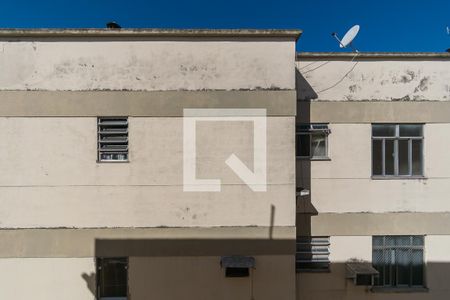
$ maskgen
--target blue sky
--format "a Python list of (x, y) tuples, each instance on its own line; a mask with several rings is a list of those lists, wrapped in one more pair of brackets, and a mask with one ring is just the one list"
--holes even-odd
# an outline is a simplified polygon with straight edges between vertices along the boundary
[(337, 43), (331, 36), (331, 32), (336, 32), (342, 37), (346, 30), (355, 24), (361, 25), (361, 30), (354, 42), (355, 47), (362, 51), (443, 51), (450, 47), (450, 37), (446, 32), (445, 27), (450, 25), (450, 0), (371, 0), (343, 0), (339, 1), (327, 0), (279, 0), (275, 1), (259, 0), (169, 0), (162, 1), (142, 0), (93, 0), (59, 1), (43, 0), (39, 1), (3, 0), (0, 12), (0, 27), (42, 28), (69, 27), (103, 27), (107, 21), (115, 20), (124, 27), (183, 28), (300, 28), (305, 32), (297, 44), (298, 51), (340, 51)]

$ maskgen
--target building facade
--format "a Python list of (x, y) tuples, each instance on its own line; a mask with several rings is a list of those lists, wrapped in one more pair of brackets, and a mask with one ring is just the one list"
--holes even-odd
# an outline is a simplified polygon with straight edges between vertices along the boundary
[[(295, 43), (300, 31), (203, 30), (198, 31), (158, 30), (5, 30), (1, 30), (0, 120), (4, 145), (1, 156), (0, 239), (0, 299), (35, 300), (66, 299), (251, 299), (295, 299), (295, 159), (294, 142), (296, 103), (295, 78)], [(226, 115), (227, 109), (264, 109), (267, 116), (267, 192), (253, 192), (224, 162), (233, 153), (247, 166), (252, 169), (253, 147), (252, 122), (199, 121), (196, 127), (196, 176), (200, 179), (221, 179), (221, 192), (183, 191), (183, 112), (188, 109), (215, 109)]]
[[(450, 144), (446, 136), (450, 128), (450, 55), (445, 53), (390, 54), (386, 53), (297, 53), (294, 49), (301, 30), (234, 30), (64, 29), (60, 30), (0, 30), (0, 121), (2, 132), (0, 187), (0, 299), (137, 300), (157, 299), (254, 300), (283, 299), (445, 299), (450, 295), (445, 274), (450, 273), (450, 208), (447, 202), (450, 160), (446, 157)], [(258, 128), (264, 131), (264, 144), (256, 133)], [(264, 158), (264, 166), (255, 158)]]
[[(450, 54), (444, 53), (298, 53), (297, 58), (297, 83), (298, 97), (297, 134), (297, 184), (299, 191), (297, 202), (297, 231), (298, 235), (297, 258), (297, 299), (447, 299), (450, 293), (446, 278), (450, 270), (449, 260), (450, 238), (449, 226), (450, 218), (448, 200), (450, 165), (447, 155), (450, 145), (447, 136), (450, 129), (450, 88)], [(374, 268), (379, 273), (370, 275)]]

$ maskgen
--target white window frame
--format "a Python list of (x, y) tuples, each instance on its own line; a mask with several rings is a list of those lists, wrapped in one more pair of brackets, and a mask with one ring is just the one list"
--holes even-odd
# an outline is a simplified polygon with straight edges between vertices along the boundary
[[(371, 170), (372, 178), (424, 178), (424, 155), (423, 151), (424, 145), (424, 123), (401, 123), (397, 124), (389, 123), (373, 123), (371, 129), (372, 131), (374, 125), (395, 125), (395, 136), (373, 136), (373, 131), (371, 134), (372, 138), (371, 145)], [(401, 140), (408, 140), (408, 174), (399, 174), (399, 149), (398, 142)], [(420, 166), (421, 174), (412, 175), (412, 140), (421, 140)], [(386, 174), (386, 170), (385, 145), (386, 140), (390, 140), (394, 141), (394, 174)], [(373, 144), (376, 139), (382, 142), (382, 159), (381, 164), (382, 174), (374, 174), (373, 166), (374, 162)], [(400, 125), (418, 125), (422, 126), (422, 136), (400, 136)]]
[[(331, 132), (329, 128), (328, 123), (300, 123), (296, 125), (296, 158), (300, 159), (319, 160), (330, 160), (329, 153), (329, 146), (328, 137)], [(325, 156), (313, 156), (314, 152), (312, 148), (312, 136), (316, 133), (320, 133), (324, 134), (325, 139), (324, 144), (325, 142)], [(309, 135), (309, 156), (305, 156), (297, 155), (297, 143), (299, 143), (300, 137), (303, 135)]]

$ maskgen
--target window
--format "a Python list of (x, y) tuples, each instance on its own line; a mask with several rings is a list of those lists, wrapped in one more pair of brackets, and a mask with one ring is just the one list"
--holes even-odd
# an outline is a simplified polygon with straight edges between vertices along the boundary
[(128, 117), (98, 117), (98, 161), (106, 162), (111, 161), (111, 162), (118, 161), (128, 161)]
[(296, 256), (296, 268), (297, 272), (310, 271), (328, 271), (330, 263), (329, 258), (330, 250), (329, 252), (330, 241), (330, 237), (321, 236), (321, 237), (301, 236), (297, 237)]
[(373, 236), (373, 254), (372, 260), (374, 268), (378, 270), (379, 275), (375, 280), (375, 285), (386, 287), (396, 287), (400, 288), (409, 287), (424, 287), (424, 265), (423, 261), (424, 251), (424, 236)]
[(372, 124), (372, 174), (376, 176), (423, 176), (423, 125), (419, 124)]
[(296, 156), (300, 158), (323, 159), (328, 159), (328, 136), (330, 132), (327, 124), (300, 124), (296, 126)]
[(99, 300), (106, 300), (110, 299), (119, 300), (126, 300), (128, 292), (128, 258), (97, 258), (97, 292)]

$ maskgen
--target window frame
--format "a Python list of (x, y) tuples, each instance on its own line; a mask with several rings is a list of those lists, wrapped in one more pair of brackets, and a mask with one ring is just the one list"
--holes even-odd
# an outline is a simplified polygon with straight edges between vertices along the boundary
[[(129, 286), (129, 257), (96, 257), (95, 261), (96, 267), (96, 292), (95, 299), (99, 300), (111, 298), (124, 298), (125, 300), (130, 299)], [(101, 297), (101, 278), (100, 273), (101, 267), (100, 265), (102, 261), (106, 259), (107, 261), (108, 259), (113, 260), (124, 260), (126, 264), (126, 293), (126, 297), (121, 297), (123, 296), (117, 297), (118, 296), (110, 297)]]
[[(422, 284), (418, 285), (413, 285), (413, 274), (411, 261), (409, 268), (409, 285), (402, 284), (398, 284), (399, 278), (399, 272), (397, 264), (395, 267), (395, 284), (394, 284), (394, 279), (390, 279), (390, 284), (385, 286), (385, 278), (378, 277), (378, 280), (383, 282), (379, 285), (374, 285), (374, 290), (406, 290), (404, 291), (412, 290), (416, 290), (427, 289), (426, 284), (426, 273), (425, 250), (425, 235), (376, 235), (372, 237), (372, 263), (375, 269), (374, 254), (375, 250), (379, 250), (383, 251), (383, 256), (385, 251), (389, 250), (406, 249), (411, 252), (415, 250), (421, 250), (422, 254)], [(386, 245), (386, 237), (398, 237), (396, 238), (405, 237), (410, 237), (410, 245)], [(374, 237), (379, 237), (383, 238), (383, 245), (374, 245)], [(423, 239), (423, 243), (420, 245), (414, 245), (413, 240), (414, 237), (420, 237)], [(390, 265), (390, 276), (393, 274), (392, 267), (394, 266)], [(386, 268), (386, 265), (383, 265), (383, 268)], [(386, 274), (386, 270), (382, 273)]]
[[(425, 178), (424, 171), (424, 123), (371, 123), (371, 175), (372, 179), (421, 179)], [(399, 174), (399, 141), (404, 140), (408, 141), (408, 174)], [(394, 174), (386, 174), (386, 157), (385, 159), (386, 143), (387, 140), (393, 141), (394, 155), (393, 168), (394, 166)], [(412, 149), (412, 144), (413, 140), (420, 141), (420, 175), (412, 174), (413, 170)], [(381, 141), (382, 152), (381, 165), (381, 174), (374, 174), (374, 141), (376, 140)], [(373, 129), (374, 125), (391, 125), (395, 126), (395, 136), (373, 136)], [(400, 136), (400, 125), (420, 125), (422, 129), (422, 136)]]
[[(296, 126), (295, 138), (295, 143), (296, 159), (315, 160), (330, 160), (329, 151), (329, 143), (328, 138), (331, 131), (329, 128), (329, 123), (297, 123)], [(313, 156), (312, 145), (312, 136), (318, 133), (323, 133), (325, 137), (325, 156)], [(297, 155), (297, 146), (299, 142), (301, 135), (309, 135), (309, 156), (305, 156)], [(324, 126), (327, 128), (313, 128), (315, 127), (319, 127)], [(302, 129), (302, 127), (309, 127), (306, 129)]]
[[(128, 163), (130, 162), (129, 139), (129, 117), (127, 116), (98, 116), (97, 119), (97, 163)], [(126, 153), (125, 151), (127, 158), (125, 159), (102, 159), (101, 157), (102, 153), (107, 152), (109, 152), (101, 149), (101, 142), (102, 144), (101, 137), (101, 121), (107, 120), (109, 119), (126, 119), (126, 142), (127, 144), (126, 149)], [(118, 152), (125, 152), (118, 150), (120, 151), (115, 151)], [(114, 153), (114, 151), (109, 151), (113, 153)]]

